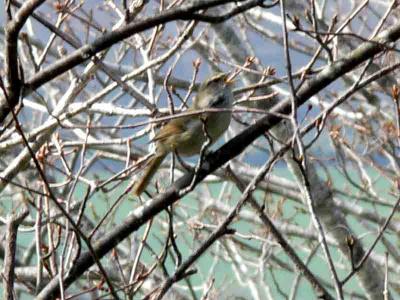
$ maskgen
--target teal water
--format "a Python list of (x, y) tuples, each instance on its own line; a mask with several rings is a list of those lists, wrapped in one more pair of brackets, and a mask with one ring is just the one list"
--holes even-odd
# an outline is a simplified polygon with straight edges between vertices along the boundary
[[(268, 235), (262, 226), (243, 220), (235, 220), (231, 227), (237, 231), (238, 235), (234, 237), (236, 249), (247, 263), (231, 261), (227, 253), (232, 257), (236, 255), (228, 245), (232, 242), (232, 237), (224, 237), (212, 246), (208, 250), (195, 264), (197, 272), (189, 277), (187, 281), (182, 280), (177, 285), (182, 294), (190, 295), (188, 288), (189, 284), (194, 287), (196, 296), (201, 297), (206, 279), (214, 278), (213, 291), (219, 299), (255, 299), (254, 289), (260, 299), (268, 299), (268, 294), (274, 299), (285, 299), (290, 292), (297, 273), (284, 267), (294, 268), (290, 260), (271, 239), (266, 254), (264, 262), (260, 263), (260, 255), (263, 251), (264, 244), (261, 240), (245, 238), (252, 235), (268, 239)], [(174, 229), (177, 244), (184, 260), (208, 237), (213, 227), (208, 227), (197, 230), (187, 224), (197, 221), (207, 225), (218, 225), (224, 217), (211, 211), (200, 218), (195, 217), (201, 208), (202, 202), (189, 195), (175, 205)], [(271, 216), (275, 215), (275, 219), (283, 219), (304, 229), (310, 228), (310, 220), (306, 208), (303, 204), (283, 199), (278, 196), (265, 195), (257, 191), (254, 196), (260, 201), (266, 201)], [(155, 262), (154, 253), (160, 254), (166, 239), (168, 215), (164, 212), (155, 217), (142, 257), (141, 262), (149, 267)], [(107, 194), (99, 192), (89, 200), (86, 215), (96, 224), (101, 216), (109, 209), (113, 202), (124, 190), (122, 186)], [(100, 229), (104, 232), (119, 224), (124, 220), (131, 210), (140, 205), (138, 201), (129, 196), (120, 203), (115, 211)], [(326, 282), (332, 282), (321, 248), (319, 247), (308, 265), (312, 271)], [(317, 241), (307, 241), (298, 237), (291, 237), (290, 244), (305, 262), (310, 254), (303, 249), (317, 247)], [(295, 299), (316, 299), (313, 289), (306, 280), (302, 277)], [(33, 240), (33, 232), (21, 232), (18, 236), (18, 252), (20, 257)], [(240, 197), (239, 191), (234, 189), (221, 200), (229, 207), (233, 207)], [(355, 190), (347, 185), (339, 172), (331, 170), (332, 175), (335, 180), (335, 188)], [(176, 255), (170, 250), (165, 262), (166, 272), (170, 275), (174, 272)], [(348, 217), (348, 221), (354, 231), (358, 235), (365, 233), (365, 229), (355, 217)], [(349, 263), (345, 257), (330, 246), (331, 252), (334, 262), (348, 267)], [(376, 185), (383, 196), (390, 188), (389, 183), (383, 178), (378, 178)], [(354, 277), (345, 287), (345, 291), (363, 293)], [(363, 245), (370, 245), (375, 238), (375, 234), (369, 234), (362, 238)], [(210, 185), (213, 196), (217, 196), (223, 186), (219, 184)], [(378, 206), (377, 210), (383, 217), (390, 213), (390, 208)], [(76, 192), (76, 200), (83, 196), (83, 190), (81, 185)], [(139, 240), (143, 234), (145, 225), (136, 233)], [(345, 278), (347, 271), (338, 270), (340, 278)], [(377, 253), (383, 253), (383, 247), (380, 243), (376, 249)], [(33, 299), (29, 295), (21, 295), (21, 299)], [(374, 209), (373, 205), (363, 204), (365, 208)], [(242, 211), (251, 211), (250, 206), (245, 206)], [(105, 265), (113, 263), (109, 260), (103, 259)], [(11, 208), (3, 204), (3, 212)], [(135, 299), (140, 299), (144, 295), (139, 293)], [(247, 279), (253, 279), (254, 287)], [(353, 201), (344, 197), (342, 201)], [(126, 239), (123, 244), (129, 247)], [(334, 291), (330, 289), (331, 294), (335, 295)], [(268, 256), (269, 251), (274, 256)], [(36, 261), (34, 255), (31, 261)], [(276, 173), (283, 173), (281, 169)]]

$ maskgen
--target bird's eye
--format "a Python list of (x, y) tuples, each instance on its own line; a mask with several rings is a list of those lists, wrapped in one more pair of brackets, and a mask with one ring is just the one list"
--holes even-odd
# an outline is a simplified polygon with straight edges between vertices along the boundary
[(212, 104), (212, 106), (217, 106), (221, 104), (225, 101), (226, 98), (222, 95), (219, 95)]
[(206, 85), (209, 86), (214, 83), (216, 83), (220, 81), (221, 81), (222, 78), (220, 77), (214, 77), (216, 78), (212, 78), (212, 79), (208, 81)]
[(212, 80), (211, 80), (207, 82), (207, 86), (209, 86), (217, 81), (214, 79)]

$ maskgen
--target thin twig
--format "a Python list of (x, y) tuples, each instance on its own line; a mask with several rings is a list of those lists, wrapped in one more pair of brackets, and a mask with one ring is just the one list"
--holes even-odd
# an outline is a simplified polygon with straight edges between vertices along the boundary
[(28, 216), (29, 210), (23, 205), (23, 210), (17, 214), (13, 214), (8, 218), (6, 232), (6, 247), (4, 260), (3, 275), (3, 299), (12, 300), (16, 299), (14, 292), (14, 284), (15, 276), (14, 272), (15, 268), (15, 257), (17, 246), (17, 236), (18, 228), (22, 221)]

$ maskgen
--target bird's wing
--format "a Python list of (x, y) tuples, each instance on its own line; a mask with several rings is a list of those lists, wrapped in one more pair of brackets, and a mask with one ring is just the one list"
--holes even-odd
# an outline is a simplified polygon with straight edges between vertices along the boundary
[(188, 121), (187, 118), (177, 118), (179, 119), (174, 119), (169, 122), (163, 127), (160, 130), (155, 136), (152, 140), (153, 142), (160, 141), (164, 141), (169, 138), (179, 135), (185, 132), (187, 129), (186, 125)]

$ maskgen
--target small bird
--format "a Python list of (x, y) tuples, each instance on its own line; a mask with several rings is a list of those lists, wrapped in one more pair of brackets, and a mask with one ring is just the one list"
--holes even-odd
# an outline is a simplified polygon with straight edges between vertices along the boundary
[[(231, 111), (225, 111), (223, 112), (211, 112), (197, 115), (185, 116), (179, 118), (173, 119), (160, 129), (152, 141), (156, 143), (155, 151), (154, 155), (150, 157), (143, 174), (139, 181), (134, 184), (133, 193), (138, 196), (142, 193), (152, 178), (166, 156), (171, 152), (176, 152), (182, 156), (192, 156), (200, 153), (202, 146), (207, 140), (204, 130), (204, 123), (207, 135), (213, 143), (224, 133), (229, 126), (231, 119)], [(189, 112), (209, 108), (231, 108), (234, 99), (232, 89), (233, 78), (229, 79), (229, 74), (225, 73), (217, 73), (204, 81), (199, 88), (198, 92), (194, 99), (191, 107), (187, 111)]]

